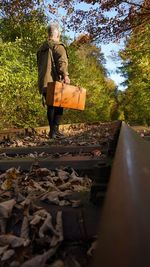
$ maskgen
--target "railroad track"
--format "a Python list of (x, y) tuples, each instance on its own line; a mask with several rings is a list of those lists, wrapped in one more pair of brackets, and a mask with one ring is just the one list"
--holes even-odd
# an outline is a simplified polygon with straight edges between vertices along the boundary
[[(79, 251), (84, 250), (83, 254), (80, 254), (80, 258), (84, 258), (83, 262), (79, 261), (81, 266), (89, 266), (91, 263), (91, 258), (87, 257), (87, 249), (89, 245), (96, 238), (98, 231), (100, 234), (97, 247), (95, 257), (92, 264), (93, 267), (106, 266), (116, 267), (150, 266), (149, 248), (150, 240), (150, 236), (146, 233), (150, 224), (149, 208), (150, 204), (150, 185), (149, 181), (150, 177), (150, 170), (149, 166), (150, 158), (150, 144), (141, 138), (131, 129), (127, 125), (118, 123), (114, 134), (114, 138), (101, 144), (100, 142), (95, 145), (74, 146), (58, 146), (54, 145), (52, 146), (20, 148), (0, 148), (0, 172), (3, 173), (8, 169), (13, 167), (21, 169), (23, 173), (28, 173), (33, 168), (37, 171), (43, 168), (54, 171), (61, 169), (65, 171), (75, 170), (80, 177), (91, 177), (91, 184), (87, 191), (77, 192), (72, 192), (71, 199), (67, 198), (67, 201), (80, 200), (81, 206), (74, 208), (71, 206), (60, 206), (53, 203), (45, 202), (38, 199), (34, 203), (42, 207), (47, 211), (55, 218), (57, 212), (61, 210), (63, 215), (63, 232), (64, 238), (62, 250), (67, 247), (74, 249), (74, 243), (77, 250), (74, 255), (78, 261)], [(144, 240), (141, 233), (139, 236), (138, 228), (144, 235)], [(144, 224), (143, 211), (146, 218), (146, 222)], [(145, 256), (145, 264), (141, 265)], [(142, 248), (147, 245), (147, 250)], [(37, 180), (37, 172), (35, 177)]]
[[(97, 234), (99, 219), (106, 190), (109, 179), (113, 156), (114, 155), (120, 123), (117, 123), (116, 128), (113, 134), (111, 132), (111, 138), (106, 138), (97, 142), (93, 146), (92, 139), (88, 143), (82, 142), (79, 144), (69, 145), (60, 143), (58, 146), (58, 142), (43, 146), (25, 147), (0, 147), (0, 170), (1, 174), (10, 172), (14, 169), (21, 172), (23, 188), (28, 182), (28, 186), (30, 186), (31, 180), (35, 183), (40, 172), (47, 170), (55, 172), (54, 178), (56, 178), (62, 170), (72, 175), (72, 171), (74, 169), (81, 181), (89, 177), (91, 182), (89, 187), (82, 191), (78, 190), (73, 192), (66, 198), (60, 197), (57, 205), (51, 202), (44, 201), (38, 198), (34, 201), (34, 205), (41, 207), (51, 215), (54, 221), (56, 220), (56, 214), (60, 211), (62, 212), (63, 220), (63, 235), (64, 237), (63, 246), (68, 246), (74, 250), (74, 244), (77, 243), (76, 248), (78, 251), (84, 249), (84, 252), (80, 258), (85, 258), (85, 261), (82, 266), (87, 266), (87, 251), (88, 247)], [(11, 226), (8, 230), (18, 235), (18, 233), (21, 225), (13, 226), (13, 220), (9, 220)], [(74, 202), (70, 201), (80, 201), (79, 207), (73, 208)], [(7, 143), (8, 137), (3, 141)], [(3, 181), (3, 188), (5, 184), (5, 181)], [(67, 202), (67, 206), (62, 204)], [(10, 261), (6, 261), (7, 266)], [(8, 174), (8, 178), (12, 175)], [(79, 185), (71, 185), (73, 187)], [(22, 192), (23, 189), (18, 190)], [(3, 266), (5, 267), (5, 261)], [(34, 191), (33, 186), (32, 189)]]
[[(46, 168), (53, 170), (60, 167), (62, 168), (68, 166), (73, 168), (80, 172), (81, 170), (87, 174), (95, 172), (96, 166), (100, 166), (96, 169), (110, 165), (114, 154), (119, 130), (120, 126), (120, 122), (117, 122), (111, 125), (114, 125), (114, 132), (110, 138), (106, 137), (105, 140), (99, 140), (93, 145), (90, 139), (87, 143), (83, 141), (77, 145), (76, 143), (70, 145), (67, 143), (61, 143), (61, 141), (59, 145), (57, 140), (56, 145), (52, 143), (53, 144), (47, 144), (43, 146), (21, 147), (0, 147), (0, 171), (5, 171), (12, 167), (18, 168), (19, 167), (24, 171), (29, 170), (32, 164), (38, 164), (39, 167)], [(18, 130), (14, 130), (10, 135), (16, 133), (18, 134)], [(43, 131), (43, 128), (40, 128), (40, 131)], [(7, 134), (4, 131), (3, 134)], [(84, 143), (84, 145), (81, 144)]]
[(141, 138), (128, 126), (123, 123), (122, 124), (114, 160), (111, 172), (110, 179), (99, 227), (99, 239), (94, 261), (92, 267), (97, 267), (101, 266), (106, 267), (110, 266), (113, 267), (150, 267), (150, 185), (150, 142)]

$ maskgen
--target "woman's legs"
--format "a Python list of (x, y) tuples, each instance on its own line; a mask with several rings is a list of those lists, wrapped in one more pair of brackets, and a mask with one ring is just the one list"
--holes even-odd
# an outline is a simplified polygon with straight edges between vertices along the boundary
[(60, 107), (47, 106), (47, 116), (50, 128), (50, 138), (59, 138), (63, 136), (59, 131), (59, 127), (60, 123), (63, 113), (63, 109), (64, 108)]

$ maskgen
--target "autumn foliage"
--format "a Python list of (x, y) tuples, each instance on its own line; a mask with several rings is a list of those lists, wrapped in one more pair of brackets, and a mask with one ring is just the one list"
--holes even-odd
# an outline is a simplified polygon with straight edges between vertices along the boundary
[[(87, 31), (91, 35), (93, 39), (97, 39), (105, 41), (114, 40), (118, 39), (124, 36), (129, 34), (132, 29), (143, 25), (150, 20), (150, 2), (147, 0), (142, 1), (138, 0), (125, 0), (127, 1), (119, 0), (103, 0), (99, 1), (97, 0), (93, 1), (87, 0), (82, 1), (80, 0), (75, 1), (63, 0), (53, 0), (53, 4), (49, 5), (50, 13), (53, 9), (53, 13), (58, 10), (59, 7), (63, 7), (67, 10), (66, 21), (67, 26), (71, 29), (78, 31)], [(87, 4), (84, 9), (84, 4)]]

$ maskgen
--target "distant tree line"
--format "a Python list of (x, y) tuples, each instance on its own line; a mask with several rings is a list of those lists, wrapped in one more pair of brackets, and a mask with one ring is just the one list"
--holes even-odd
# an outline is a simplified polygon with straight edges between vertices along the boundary
[(127, 89), (123, 92), (119, 92), (118, 96), (120, 103), (120, 111), (124, 116), (125, 120), (131, 123), (138, 124), (143, 124), (150, 125), (150, 40), (150, 23), (145, 23), (141, 28), (134, 29), (130, 37), (126, 42), (126, 46), (125, 50), (120, 53), (121, 59), (122, 57), (123, 63), (121, 69), (122, 75), (126, 78), (125, 83)]

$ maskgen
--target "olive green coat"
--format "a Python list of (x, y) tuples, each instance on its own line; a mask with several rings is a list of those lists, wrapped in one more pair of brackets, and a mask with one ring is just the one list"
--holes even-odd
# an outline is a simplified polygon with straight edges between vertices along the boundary
[(46, 89), (49, 82), (62, 80), (66, 75), (69, 75), (68, 70), (68, 57), (66, 49), (64, 45), (64, 44), (52, 41), (47, 41), (43, 43), (43, 44), (38, 50), (37, 54), (38, 74), (38, 82), (39, 92), (41, 93), (45, 92)]

